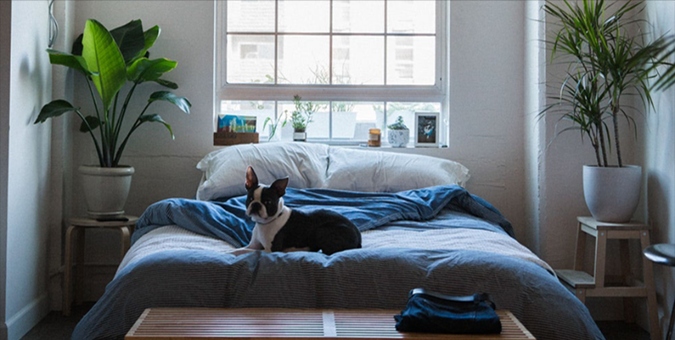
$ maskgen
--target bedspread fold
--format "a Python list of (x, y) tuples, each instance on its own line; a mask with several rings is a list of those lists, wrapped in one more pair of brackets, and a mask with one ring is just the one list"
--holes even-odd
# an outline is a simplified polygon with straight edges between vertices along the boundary
[[(432, 218), (445, 208), (451, 207), (500, 226), (509, 236), (514, 237), (513, 227), (495, 207), (481, 198), (468, 192), (462, 187), (455, 185), (448, 185), (403, 191), (395, 193), (368, 193), (327, 189), (300, 189), (288, 188), (284, 197), (286, 205), (294, 209), (309, 211), (319, 209), (329, 209), (342, 214), (352, 221), (361, 231), (369, 230), (393, 221), (402, 220), (424, 221)], [(246, 195), (215, 201), (201, 201), (192, 199), (176, 198), (162, 200), (148, 207), (138, 221), (131, 241), (134, 242), (143, 235), (160, 226), (173, 224), (199, 234), (215, 237), (240, 247), (249, 243), (254, 223), (245, 214), (245, 205)]]

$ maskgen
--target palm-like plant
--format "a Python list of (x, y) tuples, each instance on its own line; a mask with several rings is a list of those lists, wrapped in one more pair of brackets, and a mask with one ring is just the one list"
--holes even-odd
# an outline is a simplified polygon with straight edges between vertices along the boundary
[[(65, 100), (57, 99), (43, 106), (35, 122), (40, 123), (68, 112), (75, 112), (81, 121), (80, 131), (90, 134), (96, 149), (100, 167), (116, 167), (131, 135), (143, 124), (149, 122), (161, 123), (167, 128), (173, 140), (174, 136), (171, 126), (163, 120), (160, 115), (146, 113), (152, 102), (163, 101), (171, 103), (184, 112), (189, 113), (191, 104), (185, 97), (180, 97), (169, 91), (156, 91), (150, 95), (145, 106), (139, 111), (132, 126), (124, 128), (123, 123), (130, 108), (129, 104), (138, 85), (147, 82), (153, 82), (171, 89), (178, 89), (178, 84), (161, 78), (167, 72), (172, 71), (178, 62), (164, 58), (152, 59), (147, 58), (149, 48), (153, 46), (160, 33), (160, 29), (157, 25), (143, 32), (141, 20), (135, 20), (109, 31), (96, 20), (87, 20), (83, 34), (75, 43), (71, 54), (49, 49), (50, 63), (66, 66), (84, 75), (94, 107), (94, 114), (85, 115), (81, 110)], [(127, 82), (131, 84), (126, 96), (121, 96), (120, 91)], [(98, 139), (95, 133), (97, 127), (99, 131)], [(92, 87), (93, 82), (96, 92)]]
[[(606, 6), (604, 0), (584, 0), (580, 3), (565, 1), (562, 7), (548, 0), (544, 6), (545, 13), (557, 19), (557, 30), (553, 40), (546, 42), (551, 46), (551, 59), (562, 57), (569, 65), (558, 95), (554, 97), (555, 103), (546, 107), (540, 112), (540, 116), (548, 112), (561, 113), (561, 119), (573, 121), (573, 125), (565, 130), (577, 129), (589, 138), (595, 151), (598, 166), (608, 166), (612, 143), (616, 151), (617, 163), (619, 167), (623, 166), (618, 123), (619, 117), (624, 117), (637, 133), (631, 112), (639, 110), (622, 105), (622, 97), (629, 95), (637, 95), (644, 106), (654, 107), (650, 91), (665, 89), (675, 84), (675, 66), (669, 60), (675, 53), (675, 37), (663, 35), (647, 43), (647, 33), (641, 33), (640, 26), (647, 23), (636, 16), (645, 8), (631, 1), (613, 3)], [(609, 14), (612, 6), (619, 6), (616, 10)]]

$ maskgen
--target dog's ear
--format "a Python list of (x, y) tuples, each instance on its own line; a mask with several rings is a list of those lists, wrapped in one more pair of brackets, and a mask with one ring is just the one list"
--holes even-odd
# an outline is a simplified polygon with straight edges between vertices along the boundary
[(270, 187), (274, 189), (279, 197), (281, 197), (285, 195), (286, 188), (288, 184), (289, 180), (288, 176), (287, 178), (278, 179), (274, 181)]
[(248, 190), (255, 188), (259, 186), (258, 178), (253, 169), (251, 166), (248, 166), (246, 171), (245, 182), (245, 188)]

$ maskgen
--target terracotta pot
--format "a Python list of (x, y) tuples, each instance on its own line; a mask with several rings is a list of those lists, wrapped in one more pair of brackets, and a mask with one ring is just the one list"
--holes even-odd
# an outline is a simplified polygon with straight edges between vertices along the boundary
[(122, 166), (110, 168), (82, 165), (78, 169), (81, 176), (88, 216), (97, 219), (112, 219), (124, 215), (124, 207), (129, 193), (132, 176), (134, 172), (134, 168), (130, 166)]

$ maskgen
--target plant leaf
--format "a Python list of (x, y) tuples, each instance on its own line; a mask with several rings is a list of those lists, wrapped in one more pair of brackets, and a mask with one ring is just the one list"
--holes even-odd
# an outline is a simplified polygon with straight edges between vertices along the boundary
[(93, 116), (86, 116), (84, 119), (86, 120), (81, 123), (79, 130), (81, 132), (87, 132), (92, 131), (99, 127), (101, 125), (102, 125), (100, 120), (97, 117)]
[(141, 124), (147, 122), (155, 122), (163, 124), (168, 130), (170, 133), (172, 139), (176, 139), (175, 138), (174, 134), (170, 125), (164, 121), (160, 115), (156, 114), (150, 114), (146, 115), (142, 115), (139, 119), (141, 123)]
[(186, 113), (190, 113), (191, 104), (187, 98), (178, 96), (168, 91), (157, 91), (152, 94), (148, 100), (149, 103), (159, 100), (170, 102)]
[(142, 52), (143, 53), (138, 56), (140, 57), (144, 55), (154, 44), (158, 37), (159, 37), (161, 30), (159, 26), (156, 25), (144, 32), (144, 48)]
[(174, 82), (162, 79), (155, 79), (157, 80), (153, 80), (157, 83), (168, 88), (175, 89), (179, 88), (178, 87), (178, 84)]
[(82, 73), (86, 76), (90, 76), (92, 74), (89, 70), (86, 62), (84, 58), (78, 55), (74, 55), (65, 53), (52, 49), (48, 49), (47, 51), (49, 55), (50, 63), (54, 65), (62, 65), (70, 68)]
[(57, 117), (65, 113), (79, 110), (79, 107), (75, 107), (67, 101), (59, 99), (60, 100), (55, 100), (43, 106), (34, 124), (41, 123), (45, 122), (47, 119)]
[(128, 64), (136, 58), (145, 53), (145, 38), (141, 20), (133, 20), (126, 24), (109, 31), (118, 46), (126, 64)]
[(136, 83), (141, 83), (147, 81), (154, 81), (160, 78), (163, 74), (172, 70), (177, 66), (177, 62), (164, 58), (150, 60), (146, 58), (139, 58), (131, 64), (127, 70), (127, 75), (128, 79)]
[(110, 33), (105, 27), (96, 20), (91, 19), (86, 22), (83, 38), (83, 51), (82, 56), (85, 60), (89, 69), (93, 73), (92, 79), (98, 91), (103, 103), (104, 112), (107, 112), (114, 98), (126, 81), (126, 66), (122, 55), (115, 41)]

